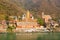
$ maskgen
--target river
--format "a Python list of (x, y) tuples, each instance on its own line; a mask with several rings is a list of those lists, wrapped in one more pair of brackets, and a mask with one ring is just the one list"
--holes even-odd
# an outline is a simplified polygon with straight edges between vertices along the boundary
[(0, 40), (60, 40), (60, 33), (56, 33), (50, 32), (52, 33), (0, 33)]

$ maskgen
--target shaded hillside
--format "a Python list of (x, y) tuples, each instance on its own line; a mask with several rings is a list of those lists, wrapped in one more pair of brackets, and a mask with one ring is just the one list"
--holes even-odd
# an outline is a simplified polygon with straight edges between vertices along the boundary
[(43, 11), (47, 14), (49, 14), (53, 16), (53, 17), (57, 16), (55, 17), (59, 17), (60, 13), (60, 7), (58, 6), (60, 6), (59, 2), (60, 2), (59, 0), (29, 0), (31, 1), (25, 0), (24, 7), (25, 5), (25, 8), (35, 12), (36, 13), (38, 14), (36, 15), (41, 15), (42, 10)]
[(40, 17), (41, 16), (41, 12), (44, 11), (46, 13), (44, 14), (49, 14), (53, 17), (55, 18), (55, 17), (59, 18), (60, 16), (60, 0), (0, 0), (0, 14), (2, 14), (7, 15), (5, 14), (12, 15), (22, 15), (20, 14), (25, 13), (26, 10), (30, 10), (31, 13), (36, 17)]
[(11, 15), (16, 15), (20, 14), (24, 12), (24, 10), (22, 6), (18, 6), (16, 2), (14, 1), (5, 0), (1, 0), (0, 3), (0, 14)]

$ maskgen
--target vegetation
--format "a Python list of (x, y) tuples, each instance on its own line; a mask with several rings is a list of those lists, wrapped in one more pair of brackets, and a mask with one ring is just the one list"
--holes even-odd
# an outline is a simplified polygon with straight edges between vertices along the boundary
[(14, 26), (13, 22), (11, 27), (11, 25), (8, 24), (10, 24), (9, 21), (10, 20), (8, 16), (5, 16), (5, 18), (7, 26), (7, 31), (9, 32), (13, 32), (13, 28), (14, 29), (17, 27), (15, 26)]
[(43, 21), (41, 18), (38, 18), (37, 22), (39, 23), (37, 24), (43, 25), (44, 22)]
[(13, 25), (11, 26), (9, 25), (7, 29), (8, 32), (13, 32), (13, 29), (17, 28)]
[[(30, 10), (34, 14), (34, 16), (38, 16), (39, 17), (41, 16), (41, 12), (44, 11), (46, 14), (49, 14), (52, 15), (52, 17), (54, 18), (54, 17), (57, 17), (57, 18), (60, 17), (60, 5), (59, 4), (60, 2), (58, 0), (53, 0), (52, 2), (51, 0), (36, 0), (34, 1), (34, 0), (18, 0), (18, 1), (17, 0), (9, 0), (7, 1), (7, 0), (2, 0), (0, 1), (0, 15), (3, 14), (4, 15), (6, 14), (6, 15), (21, 15), (22, 13), (25, 13), (26, 10)], [(55, 2), (56, 2), (56, 5)], [(57, 13), (59, 13), (57, 14)], [(0, 17), (2, 17), (0, 16)], [(1, 19), (1, 18), (0, 19)]]

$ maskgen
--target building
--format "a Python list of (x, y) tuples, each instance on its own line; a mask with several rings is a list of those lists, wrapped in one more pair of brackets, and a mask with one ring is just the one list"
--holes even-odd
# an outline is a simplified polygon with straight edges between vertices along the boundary
[(48, 23), (50, 19), (51, 21), (52, 17), (49, 15), (45, 15), (43, 11), (42, 13), (42, 18), (44, 19), (45, 23)]
[(22, 15), (22, 20), (19, 22), (17, 22), (17, 28), (36, 28), (37, 26), (37, 19), (34, 19), (33, 15), (29, 13), (31, 12), (27, 11), (28, 12)]
[(0, 32), (6, 32), (7, 28), (6, 21), (4, 20), (2, 20), (0, 24)]

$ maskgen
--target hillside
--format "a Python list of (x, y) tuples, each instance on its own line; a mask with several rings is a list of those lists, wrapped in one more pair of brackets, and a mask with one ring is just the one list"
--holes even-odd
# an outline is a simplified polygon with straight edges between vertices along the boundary
[(54, 18), (60, 18), (60, 0), (0, 0), (0, 16), (1, 14), (8, 15), (21, 15), (21, 14), (26, 12), (26, 10), (30, 10), (31, 13), (36, 17), (40, 17), (41, 16), (41, 12), (43, 12), (44, 10), (45, 14), (49, 14), (50, 15)]

